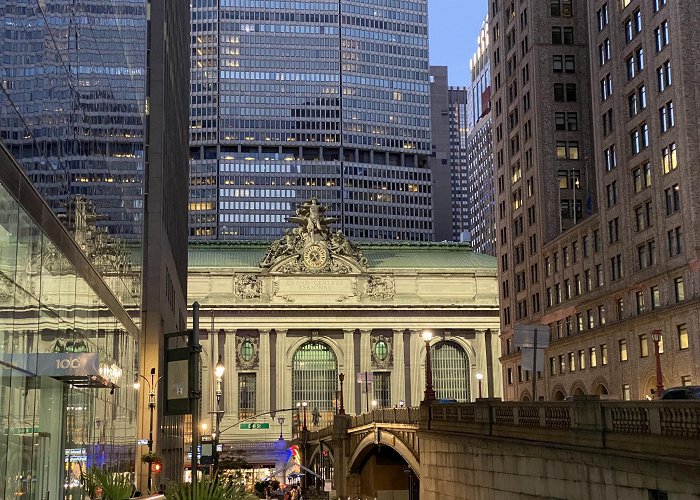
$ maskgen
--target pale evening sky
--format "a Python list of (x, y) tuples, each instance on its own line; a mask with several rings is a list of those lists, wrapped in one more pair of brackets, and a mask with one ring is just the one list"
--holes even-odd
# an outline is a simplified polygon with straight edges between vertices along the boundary
[(469, 83), (469, 61), (477, 47), (477, 37), (487, 12), (487, 0), (429, 0), (429, 31), (430, 65), (448, 66), (448, 77), (450, 85), (465, 86)]

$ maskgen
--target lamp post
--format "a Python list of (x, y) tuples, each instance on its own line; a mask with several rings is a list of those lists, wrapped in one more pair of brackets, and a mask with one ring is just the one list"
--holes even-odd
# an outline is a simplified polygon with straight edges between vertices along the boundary
[[(149, 395), (148, 406), (150, 415), (149, 416), (149, 435), (147, 444), (149, 456), (153, 451), (153, 439), (154, 411), (156, 407), (156, 387), (162, 376), (155, 380), (155, 374), (156, 370), (154, 366), (150, 371), (150, 380), (141, 374), (137, 375), (146, 382), (149, 390)], [(152, 488), (152, 474), (151, 465), (149, 462), (147, 477), (147, 487), (150, 492)], [(140, 386), (139, 380), (137, 377), (134, 383), (134, 387), (137, 391)]]
[(657, 329), (651, 332), (651, 337), (654, 344), (655, 359), (656, 367), (656, 398), (660, 398), (663, 394), (664, 390), (661, 364), (660, 355), (659, 344), (662, 338), (662, 334), (661, 330)]
[(479, 372), (477, 373), (476, 374), (476, 378), (478, 382), (478, 396), (481, 400), (482, 396), (482, 388), (483, 374)]
[(344, 401), (343, 388), (344, 379), (345, 377), (343, 373), (339, 373), (340, 389), (340, 404), (339, 415), (345, 415)]
[(432, 371), (430, 353), (430, 342), (433, 336), (432, 331), (428, 330), (424, 330), (421, 335), (424, 342), (426, 346), (426, 369), (425, 382), (424, 401), (434, 401), (436, 398), (435, 392), (433, 388), (432, 377)]
[(225, 369), (225, 368), (220, 355), (214, 371), (216, 379), (216, 406), (215, 425), (214, 448), (214, 474), (218, 474), (219, 456), (218, 445), (219, 443), (220, 423), (223, 412), (221, 408), (222, 388), (222, 379)]
[(302, 401), (303, 413), (303, 426), (302, 430), (304, 431), (308, 431), (307, 424), (307, 410), (308, 402), (304, 401), (303, 403)]
[(280, 433), (279, 440), (282, 441), (284, 440), (283, 435), (283, 425), (285, 421), (285, 417), (278, 417), (277, 420), (280, 426)]

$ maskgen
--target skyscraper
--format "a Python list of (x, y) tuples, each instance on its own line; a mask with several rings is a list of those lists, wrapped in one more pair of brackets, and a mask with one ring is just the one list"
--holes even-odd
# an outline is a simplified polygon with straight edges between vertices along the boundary
[(469, 104), (469, 90), (465, 87), (449, 86), (448, 91), (450, 151), (451, 189), (451, 203), (452, 241), (460, 241), (462, 233), (468, 228), (466, 193), (467, 167), (467, 137), (469, 129), (467, 123)]
[(495, 227), (495, 194), (493, 174), (492, 116), (491, 111), (491, 80), (489, 52), (489, 25), (485, 20), (478, 38), (478, 47), (470, 62), (471, 85), (469, 89), (471, 106), (467, 111), (468, 132), (466, 149), (467, 153), (466, 179), (464, 183), (466, 195), (461, 211), (467, 213), (467, 228), (469, 228), (472, 245), (475, 251), (492, 255), (496, 254), (495, 243), (496, 236)]
[[(490, 12), (501, 39), (491, 52), (493, 59), (500, 47), (501, 64), (493, 68), (505, 80), (494, 102), (514, 96), (514, 81), (518, 79), (519, 100), (531, 93), (531, 111), (515, 117), (512, 104), (493, 123), (506, 125), (524, 136), (531, 116), (538, 123), (532, 164), (528, 163), (527, 142), (522, 179), (509, 186), (507, 181), (498, 203), (504, 202), (507, 217), (499, 221), (499, 262), (501, 266), (502, 334), (505, 393), (509, 399), (531, 399), (533, 386), (545, 399), (562, 399), (568, 395), (595, 394), (622, 399), (655, 398), (658, 387), (698, 384), (700, 347), (693, 333), (698, 331), (698, 198), (700, 177), (694, 172), (693, 159), (698, 143), (696, 84), (698, 78), (696, 25), (700, 18), (700, 3), (642, 0), (574, 2), (553, 0), (548, 10), (527, 2)], [(550, 330), (550, 346), (541, 354), (535, 385), (531, 375), (532, 360), (522, 355), (513, 342), (512, 329), (519, 324), (542, 324)], [(494, 148), (509, 150), (511, 144), (494, 137)], [(533, 182), (534, 200), (529, 200), (530, 178), (545, 179), (545, 183)], [(537, 207), (550, 207), (556, 202), (561, 210), (543, 214)], [(530, 63), (530, 85), (519, 82)], [(514, 163), (500, 165), (497, 157), (497, 174)], [(529, 56), (520, 57), (520, 51), (529, 44)], [(514, 66), (510, 63), (516, 52), (520, 61)], [(523, 198), (516, 196), (524, 180)], [(518, 215), (524, 212), (528, 217), (521, 223)], [(658, 345), (658, 369), (654, 350)]]
[(141, 234), (144, 127), (146, 56), (146, 0), (121, 0), (106, 2), (102, 0), (54, 0), (43, 2), (32, 0), (0, 1), (0, 15), (4, 28), (0, 40), (0, 53), (3, 59), (0, 117), (0, 136), (14, 157), (20, 161), (33, 182), (57, 213), (64, 212), (67, 197), (84, 196), (94, 203), (98, 217), (97, 225), (106, 227), (111, 235), (138, 242)]
[(192, 9), (191, 134), (190, 238), (198, 240), (233, 239), (271, 239), (283, 233), (287, 214), (301, 201), (315, 195), (339, 215), (340, 226), (350, 238), (365, 240), (398, 239), (426, 241), (432, 239), (431, 176), (426, 162), (430, 152), (430, 119), (427, 14), (427, 0), (400, 2), (393, 0), (320, 0), (310, 3), (240, 0), (193, 0)]

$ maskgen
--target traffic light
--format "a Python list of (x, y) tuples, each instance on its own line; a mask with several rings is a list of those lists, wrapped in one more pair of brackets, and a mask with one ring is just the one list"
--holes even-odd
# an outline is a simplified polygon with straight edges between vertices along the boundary
[(155, 462), (150, 464), (151, 470), (151, 472), (156, 473), (157, 473), (161, 472), (162, 466), (162, 464), (160, 463)]

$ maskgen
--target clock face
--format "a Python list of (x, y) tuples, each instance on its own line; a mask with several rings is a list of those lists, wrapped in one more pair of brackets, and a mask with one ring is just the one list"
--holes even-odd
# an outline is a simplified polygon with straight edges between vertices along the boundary
[(329, 257), (327, 248), (323, 245), (316, 243), (308, 245), (304, 250), (303, 255), (304, 262), (307, 267), (312, 270), (318, 270), (323, 268), (328, 261), (328, 257)]

